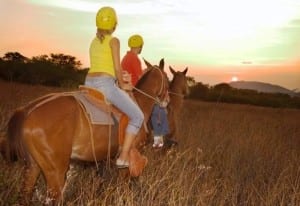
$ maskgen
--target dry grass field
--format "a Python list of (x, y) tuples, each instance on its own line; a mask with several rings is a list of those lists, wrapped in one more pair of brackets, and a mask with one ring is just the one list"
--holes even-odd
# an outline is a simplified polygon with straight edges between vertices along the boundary
[[(232, 205), (251, 206), (295, 206), (300, 205), (300, 110), (267, 108), (244, 105), (237, 105), (186, 100), (180, 118), (180, 143), (177, 148), (167, 151), (154, 151), (149, 144), (143, 152), (150, 161), (141, 177), (129, 180), (121, 178), (114, 166), (106, 167), (105, 163), (97, 170), (94, 164), (73, 163), (70, 171), (63, 205), (95, 205), (170, 206), (228, 206)], [(50, 92), (63, 90), (58, 88), (24, 85), (0, 81), (0, 136), (5, 136), (6, 126), (8, 119), (15, 108), (24, 104), (34, 98)], [(20, 187), (22, 180), (22, 165), (19, 161), (10, 165), (0, 156), (0, 205), (15, 205), (20, 194)], [(32, 205), (42, 205), (45, 189), (44, 179), (39, 178), (34, 194)]]

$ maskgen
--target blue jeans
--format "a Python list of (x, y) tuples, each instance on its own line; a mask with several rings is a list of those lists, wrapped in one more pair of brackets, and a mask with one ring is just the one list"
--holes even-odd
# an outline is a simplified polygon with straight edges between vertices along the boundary
[(85, 85), (88, 86), (95, 88), (103, 93), (108, 101), (119, 109), (128, 116), (129, 120), (128, 127), (127, 125), (126, 132), (128, 133), (136, 135), (139, 131), (143, 123), (144, 119), (144, 115), (140, 108), (139, 107), (130, 97), (126, 92), (121, 89), (116, 85), (116, 81), (113, 77), (105, 76), (99, 76), (95, 77), (86, 77)]
[(153, 129), (153, 135), (156, 136), (163, 136), (169, 133), (168, 119), (167, 114), (166, 108), (160, 106), (159, 104), (155, 104), (152, 111), (151, 118), (151, 122)]

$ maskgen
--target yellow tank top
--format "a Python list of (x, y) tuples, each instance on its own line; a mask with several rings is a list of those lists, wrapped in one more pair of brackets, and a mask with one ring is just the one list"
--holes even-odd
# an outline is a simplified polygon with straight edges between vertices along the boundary
[(92, 41), (90, 45), (89, 53), (90, 55), (90, 66), (89, 73), (98, 72), (104, 72), (109, 74), (115, 77), (115, 72), (113, 62), (112, 54), (110, 45), (110, 41), (113, 37), (110, 35), (106, 35), (102, 43), (101, 42), (99, 38), (95, 37)]

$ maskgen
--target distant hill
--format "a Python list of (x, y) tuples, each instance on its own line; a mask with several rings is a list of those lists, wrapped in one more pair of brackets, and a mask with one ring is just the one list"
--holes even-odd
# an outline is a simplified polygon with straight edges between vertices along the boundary
[(267, 83), (252, 81), (237, 81), (235, 82), (230, 82), (229, 85), (234, 88), (241, 89), (246, 89), (255, 90), (259, 92), (272, 93), (279, 93), (288, 94), (292, 96), (300, 96), (300, 93), (290, 90), (278, 85), (275, 85)]

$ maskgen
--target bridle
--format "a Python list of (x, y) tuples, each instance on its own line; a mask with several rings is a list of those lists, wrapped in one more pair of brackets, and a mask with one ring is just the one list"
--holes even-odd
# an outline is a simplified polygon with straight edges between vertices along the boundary
[(149, 98), (155, 101), (155, 102), (160, 104), (161, 102), (162, 101), (158, 98), (161, 97), (164, 93), (164, 89), (166, 88), (166, 84), (164, 80), (164, 78), (165, 78), (162, 70), (156, 66), (154, 66), (154, 67), (145, 73), (144, 72), (144, 76), (147, 72), (150, 72), (150, 70), (155, 69), (156, 69), (160, 72), (161, 76), (161, 86), (158, 94), (157, 97), (154, 97), (141, 90), (136, 87), (133, 87), (133, 89)]
[[(174, 95), (178, 97), (184, 98), (186, 96), (184, 94), (176, 92), (169, 91), (169, 94)], [(175, 80), (174, 78), (173, 82)]]
[(184, 98), (185, 95), (183, 94), (178, 93), (169, 91), (168, 93), (179, 97)]

